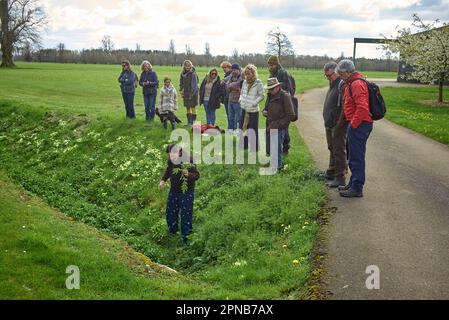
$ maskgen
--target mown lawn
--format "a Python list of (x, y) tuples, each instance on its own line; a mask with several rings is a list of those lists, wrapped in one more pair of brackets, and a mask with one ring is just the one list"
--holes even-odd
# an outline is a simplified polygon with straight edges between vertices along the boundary
[[(196, 189), (194, 231), (189, 246), (183, 246), (178, 238), (167, 234), (164, 214), (167, 190), (160, 192), (157, 187), (166, 161), (163, 151), (170, 135), (157, 123), (145, 123), (141, 94), (136, 94), (137, 121), (126, 121), (117, 80), (119, 70), (117, 66), (83, 65), (32, 64), (20, 63), (16, 70), (0, 70), (0, 168), (14, 181), (75, 220), (94, 227), (112, 237), (126, 242), (134, 249), (158, 263), (165, 264), (179, 271), (187, 280), (159, 278), (153, 281), (167, 288), (166, 292), (141, 296), (157, 299), (172, 298), (251, 299), (308, 298), (307, 284), (310, 272), (310, 255), (318, 226), (316, 220), (318, 212), (325, 199), (325, 188), (317, 177), (312, 160), (295, 128), (291, 125), (292, 151), (285, 161), (287, 165), (285, 172), (275, 176), (260, 176), (258, 165), (200, 165), (201, 178)], [(71, 246), (69, 241), (62, 240), (56, 255), (50, 252), (52, 240), (43, 233), (70, 233), (70, 222), (63, 231), (51, 224), (49, 215), (42, 215), (46, 230), (36, 228), (36, 235), (41, 233), (37, 253), (43, 266), (54, 266), (34, 273), (35, 283), (41, 281), (43, 287), (33, 295), (24, 292), (22, 282), (14, 280), (35, 263), (33, 259), (26, 260), (22, 269), (22, 257), (10, 252), (2, 252), (2, 258), (18, 270), (5, 269), (2, 273), (2, 298), (63, 298), (70, 294), (60, 292), (65, 274), (59, 275), (62, 266), (74, 260), (75, 255), (62, 249)], [(121, 280), (135, 279), (136, 271), (116, 265), (110, 272), (121, 281), (99, 284), (93, 281), (87, 294), (81, 292), (73, 298), (91, 298), (97, 288), (101, 289), (96, 297), (101, 299), (113, 297), (132, 298), (137, 296), (125, 293), (135, 285), (123, 286)], [(321, 71), (297, 70), (294, 74), (300, 91), (327, 84)], [(10, 238), (9, 246), (17, 251), (18, 244), (12, 239), (21, 239), (16, 226), (7, 233), (0, 233), (0, 243)], [(170, 76), (178, 88), (179, 69), (156, 67), (160, 77)], [(24, 241), (19, 248), (29, 253), (36, 249), (32, 241)], [(16, 216), (21, 220), (31, 219), (24, 207), (18, 207)], [(222, 107), (217, 113), (218, 125), (225, 127), (225, 113)], [(80, 251), (94, 250), (90, 240), (79, 244)], [(2, 218), (7, 219), (8, 205), (2, 203)], [(260, 70), (260, 76), (265, 81), (268, 75), (267, 70)], [(199, 107), (199, 120), (205, 119), (204, 111)], [(145, 282), (136, 281), (137, 293)], [(198, 70), (202, 78), (208, 70), (203, 68)], [(184, 120), (184, 111), (181, 106), (178, 115)], [(89, 271), (88, 277), (94, 278), (99, 274)], [(73, 234), (80, 232), (73, 226)]]
[[(411, 87), (404, 87), (400, 88), (394, 87), (390, 87), (382, 88), (382, 93), (387, 103), (388, 108), (387, 119), (405, 127), (409, 128), (426, 136), (449, 146), (449, 106), (433, 106), (422, 103), (425, 101), (437, 100), (439, 90), (435, 87), (425, 86), (419, 88)], [(447, 97), (449, 88), (445, 88)]]

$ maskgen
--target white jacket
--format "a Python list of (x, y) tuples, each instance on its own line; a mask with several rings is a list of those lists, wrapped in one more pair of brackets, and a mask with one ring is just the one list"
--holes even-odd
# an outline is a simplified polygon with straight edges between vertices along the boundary
[(259, 107), (259, 103), (264, 99), (264, 88), (263, 84), (261, 80), (257, 79), (251, 88), (248, 91), (248, 84), (246, 80), (243, 83), (240, 98), (240, 104), (242, 108), (247, 112), (251, 113), (260, 111)]

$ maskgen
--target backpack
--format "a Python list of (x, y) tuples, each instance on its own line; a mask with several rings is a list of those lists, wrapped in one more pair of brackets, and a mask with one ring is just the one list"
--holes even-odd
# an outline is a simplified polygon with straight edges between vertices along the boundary
[[(361, 78), (357, 78), (353, 81), (362, 80), (367, 84), (369, 92), (369, 103), (371, 116), (374, 121), (383, 119), (387, 111), (386, 104), (381, 94), (380, 89), (376, 83), (370, 82), (365, 79)], [(353, 98), (351, 87), (351, 85), (348, 86), (351, 98)]]
[[(292, 122), (296, 122), (299, 118), (299, 104), (298, 99), (294, 96), (290, 96), (292, 102), (293, 108), (295, 114), (295, 118), (290, 121)], [(285, 95), (287, 93), (286, 91)]]
[(295, 118), (290, 122), (296, 122), (299, 118), (299, 102), (295, 95), (296, 93), (296, 82), (293, 76), (291, 75), (287, 72), (287, 76), (290, 83), (291, 92), (288, 93), (290, 93), (294, 111), (295, 113)]

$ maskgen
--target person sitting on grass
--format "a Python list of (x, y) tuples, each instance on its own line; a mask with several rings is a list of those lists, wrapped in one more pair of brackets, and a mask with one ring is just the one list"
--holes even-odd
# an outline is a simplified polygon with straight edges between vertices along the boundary
[(166, 151), (168, 155), (168, 161), (165, 173), (159, 185), (161, 190), (165, 189), (166, 183), (170, 178), (171, 186), (167, 201), (166, 217), (168, 228), (170, 233), (175, 234), (179, 231), (179, 213), (181, 213), (181, 226), (182, 242), (187, 243), (188, 235), (192, 233), (192, 226), (195, 183), (200, 177), (199, 172), (193, 162), (193, 158), (178, 145), (171, 144), (167, 147)]
[(167, 124), (169, 120), (174, 131), (175, 126), (176, 118), (174, 112), (178, 110), (178, 104), (177, 91), (171, 83), (171, 79), (166, 77), (164, 80), (164, 86), (160, 92), (160, 97), (159, 101), (158, 114), (165, 129), (167, 129)]

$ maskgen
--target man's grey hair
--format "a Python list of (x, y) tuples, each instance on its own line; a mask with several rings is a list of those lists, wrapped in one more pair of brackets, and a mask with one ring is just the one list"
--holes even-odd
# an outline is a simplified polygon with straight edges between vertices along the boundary
[(333, 62), (329, 62), (325, 64), (324, 68), (324, 72), (326, 73), (330, 70), (336, 70), (337, 66), (338, 66), (337, 63), (332, 61)]
[(355, 72), (356, 70), (355, 66), (352, 60), (346, 59), (339, 61), (336, 71), (337, 72), (346, 72), (351, 74)]

